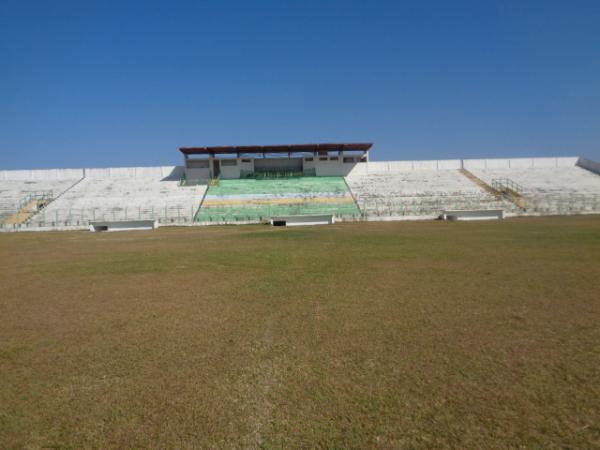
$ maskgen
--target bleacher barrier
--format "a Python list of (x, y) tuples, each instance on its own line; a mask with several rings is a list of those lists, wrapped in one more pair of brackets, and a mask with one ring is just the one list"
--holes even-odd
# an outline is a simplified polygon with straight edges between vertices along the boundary
[(272, 217), (270, 221), (271, 225), (276, 226), (285, 226), (289, 227), (298, 226), (326, 225), (335, 223), (335, 217), (332, 215), (292, 215), (288, 216)]
[(141, 220), (156, 220), (162, 224), (171, 224), (191, 223), (194, 216), (195, 210), (194, 204), (187, 207), (180, 205), (170, 206), (166, 206), (157, 208), (144, 208), (140, 207), (136, 208), (126, 207), (121, 208), (103, 209), (98, 208), (80, 209), (75, 208), (66, 210), (56, 209), (50, 211), (42, 210), (28, 222), (29, 226), (63, 226), (87, 226), (90, 222), (99, 221), (118, 221)]
[(89, 230), (93, 232), (104, 232), (127, 231), (136, 231), (153, 230), (159, 227), (158, 221), (154, 220), (128, 220), (124, 221), (104, 221), (90, 222)]
[(441, 219), (446, 220), (496, 220), (504, 218), (504, 210), (446, 210), (441, 214)]
[[(229, 223), (236, 224), (269, 222), (279, 209), (268, 210), (267, 214), (261, 217), (233, 213), (211, 216), (210, 220), (202, 222), (194, 219), (194, 209), (180, 207), (159, 211), (148, 209), (106, 211), (102, 215), (93, 210), (73, 210), (57, 213), (52, 217), (42, 211), (35, 216), (33, 220), (23, 224), (0, 224), (0, 231), (22, 231), (40, 229), (89, 229), (90, 222), (104, 220), (108, 221), (131, 220), (157, 220), (160, 226), (172, 225), (215, 224)], [(368, 212), (336, 215), (335, 221), (348, 222), (370, 220), (391, 220), (416, 218), (434, 219), (440, 216), (444, 210), (483, 210), (488, 202), (484, 202), (473, 208), (474, 203), (457, 199), (453, 201), (423, 205), (413, 201), (402, 203), (378, 202), (376, 206)], [(507, 211), (506, 216), (596, 214), (600, 212), (600, 195), (568, 194), (529, 199), (525, 211)], [(295, 208), (287, 215), (302, 215), (302, 208)]]

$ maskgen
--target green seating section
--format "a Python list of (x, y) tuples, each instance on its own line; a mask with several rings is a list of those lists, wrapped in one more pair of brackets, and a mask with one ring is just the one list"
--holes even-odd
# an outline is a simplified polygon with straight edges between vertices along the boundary
[(344, 217), (354, 217), (360, 215), (360, 211), (355, 203), (343, 178), (339, 177), (292, 177), (272, 179), (247, 179), (221, 180), (218, 185), (209, 187), (207, 194), (196, 217), (197, 222), (230, 223), (243, 221), (254, 222), (266, 220), (274, 216), (331, 214), (339, 218)]

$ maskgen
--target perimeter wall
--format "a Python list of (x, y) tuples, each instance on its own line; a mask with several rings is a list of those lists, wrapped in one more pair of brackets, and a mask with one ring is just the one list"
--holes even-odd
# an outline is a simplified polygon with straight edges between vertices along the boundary
[[(374, 161), (354, 163), (346, 163), (335, 161), (314, 161), (316, 174), (320, 176), (345, 176), (392, 173), (418, 170), (489, 169), (572, 167), (578, 165), (589, 170), (600, 174), (600, 163), (577, 157), (539, 157), (541, 158), (475, 159), (431, 160), (399, 161)], [(107, 179), (112, 178), (158, 178), (170, 180), (180, 180), (184, 173), (184, 166), (159, 166), (157, 167), (131, 167), (28, 170), (12, 170), (0, 171), (0, 180), (57, 180), (89, 178)], [(230, 169), (226, 165), (222, 170)]]

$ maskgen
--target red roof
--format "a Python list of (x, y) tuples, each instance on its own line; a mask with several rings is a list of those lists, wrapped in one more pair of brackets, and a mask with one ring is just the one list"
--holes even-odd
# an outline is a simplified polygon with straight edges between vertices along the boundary
[(372, 147), (373, 143), (322, 143), (320, 144), (274, 145), (256, 146), (227, 146), (205, 147), (181, 147), (179, 150), (184, 154), (226, 154), (249, 153), (255, 153), (259, 154), (268, 153), (310, 152), (347, 150), (348, 151), (367, 151)]

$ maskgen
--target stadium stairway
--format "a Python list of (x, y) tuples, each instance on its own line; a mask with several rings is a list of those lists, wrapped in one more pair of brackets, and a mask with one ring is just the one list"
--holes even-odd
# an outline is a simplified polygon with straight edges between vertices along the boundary
[(421, 219), (438, 218), (444, 210), (477, 210), (500, 209), (510, 212), (516, 207), (491, 188), (487, 189), (479, 183), (454, 169), (445, 170), (419, 170), (347, 176), (346, 180), (363, 213), (372, 220), (393, 220), (423, 218)]
[(210, 186), (196, 216), (196, 221), (203, 223), (237, 223), (241, 222), (256, 223), (266, 220), (274, 216), (305, 215), (333, 215), (339, 219), (360, 217), (360, 211), (342, 177), (290, 177), (288, 178), (279, 178), (220, 180), (219, 184)]
[[(517, 202), (522, 201), (522, 208), (515, 213), (524, 215), (587, 214), (600, 212), (600, 176), (583, 168), (576, 166), (571, 167), (531, 168), (475, 169), (470, 169), (474, 174), (491, 185), (504, 185), (517, 198)], [(516, 189), (510, 186), (519, 186)]]
[(24, 224), (52, 201), (78, 183), (82, 179), (67, 179), (63, 180), (0, 180), (0, 224), (5, 225), (13, 225)]
[(498, 200), (503, 197), (515, 204), (518, 208), (523, 209), (525, 204), (525, 200), (520, 193), (518, 188), (515, 186), (519, 186), (511, 180), (506, 179), (501, 182), (498, 180), (493, 181), (491, 186), (488, 184), (467, 169), (463, 168), (459, 170), (459, 172), (486, 191), (495, 196)]
[(471, 172), (463, 168), (458, 171), (478, 186), (492, 195), (499, 199), (501, 198), (501, 193), (499, 192), (491, 186), (486, 183)]
[(134, 177), (123, 176), (98, 178), (94, 177), (85, 178), (62, 196), (51, 203), (28, 222), (33, 227), (87, 227), (91, 221), (157, 220), (163, 225), (191, 224), (206, 188), (204, 185), (180, 186), (179, 179), (173, 177), (165, 179), (159, 175), (145, 175)]
[(46, 198), (42, 199), (34, 198), (32, 199), (28, 198), (22, 203), (23, 205), (18, 211), (7, 218), (4, 222), (4, 224), (9, 225), (21, 224), (25, 223), (34, 215), (51, 201), (51, 198)]

